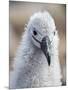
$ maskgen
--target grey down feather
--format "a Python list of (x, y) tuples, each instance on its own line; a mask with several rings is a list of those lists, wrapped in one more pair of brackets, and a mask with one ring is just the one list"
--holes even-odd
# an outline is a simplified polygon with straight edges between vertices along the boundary
[[(31, 17), (29, 21), (25, 31), (23, 35), (22, 40), (18, 49), (15, 59), (14, 65), (14, 69), (10, 74), (10, 88), (29, 88), (38, 87), (55, 86), (60, 86), (62, 84), (61, 81), (61, 73), (59, 60), (59, 56), (58, 49), (59, 41), (58, 32), (57, 32), (54, 20), (50, 14), (46, 11), (44, 12), (40, 12), (36, 13), (33, 15)], [(42, 39), (44, 36), (45, 38), (42, 41)], [(43, 45), (42, 43), (43, 41)]]

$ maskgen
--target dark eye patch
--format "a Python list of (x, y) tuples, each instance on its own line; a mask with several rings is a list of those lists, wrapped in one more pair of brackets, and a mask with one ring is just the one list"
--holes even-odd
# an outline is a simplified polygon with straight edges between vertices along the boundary
[(34, 29), (33, 34), (36, 35), (37, 35), (37, 33)]

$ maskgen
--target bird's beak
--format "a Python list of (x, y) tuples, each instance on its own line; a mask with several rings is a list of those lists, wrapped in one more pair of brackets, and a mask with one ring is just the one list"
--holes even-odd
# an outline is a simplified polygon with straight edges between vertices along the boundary
[(48, 64), (50, 67), (51, 60), (49, 59), (51, 59), (48, 51), (47, 40), (47, 39), (48, 38), (44, 37), (41, 42), (40, 45), (41, 45), (41, 49), (46, 57), (47, 59)]

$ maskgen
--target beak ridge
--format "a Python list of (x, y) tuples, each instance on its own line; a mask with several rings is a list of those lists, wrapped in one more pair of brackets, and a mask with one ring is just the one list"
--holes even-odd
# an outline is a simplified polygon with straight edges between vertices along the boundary
[(46, 57), (47, 59), (48, 64), (50, 67), (51, 60), (49, 59), (51, 59), (48, 51), (47, 40), (45, 36), (42, 40), (42, 41), (40, 45), (41, 45), (41, 49)]

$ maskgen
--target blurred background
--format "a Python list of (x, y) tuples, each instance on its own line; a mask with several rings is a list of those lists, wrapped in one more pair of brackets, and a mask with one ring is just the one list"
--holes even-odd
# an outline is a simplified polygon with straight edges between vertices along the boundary
[(10, 49), (9, 54), (9, 65), (10, 71), (13, 70), (13, 65), (14, 59), (16, 52), (17, 49), (19, 45), (19, 43), (21, 40), (22, 33), (24, 32), (25, 25), (28, 23), (30, 16), (39, 11), (45, 11), (45, 10), (49, 11), (50, 15), (51, 14), (55, 21), (56, 27), (58, 31), (60, 39), (59, 46), (59, 55), (61, 67), (62, 79), (63, 85), (66, 85), (66, 5), (64, 4), (53, 4), (43, 3), (27, 2), (19, 1), (21, 2), (17, 1), (9, 1), (9, 32), (10, 36), (9, 34), (10, 39), (8, 40), (10, 40), (9, 43), (9, 51)]

